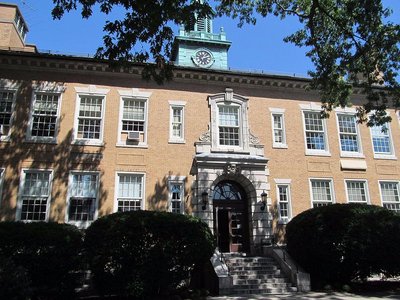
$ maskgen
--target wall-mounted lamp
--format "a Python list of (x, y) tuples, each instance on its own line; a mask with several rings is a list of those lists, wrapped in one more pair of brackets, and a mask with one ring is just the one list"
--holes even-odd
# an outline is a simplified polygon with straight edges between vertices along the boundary
[(262, 194), (261, 195), (261, 203), (260, 210), (263, 211), (265, 210), (267, 203), (268, 194), (263, 190)]
[(202, 199), (201, 197), (202, 201), (202, 210), (205, 210), (208, 203), (208, 193), (209, 192), (205, 191), (201, 194)]

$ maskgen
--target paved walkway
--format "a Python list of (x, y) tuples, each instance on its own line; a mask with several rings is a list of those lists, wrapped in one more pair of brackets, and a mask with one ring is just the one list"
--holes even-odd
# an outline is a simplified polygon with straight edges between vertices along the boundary
[(369, 300), (396, 299), (400, 299), (400, 294), (391, 292), (384, 292), (365, 294), (358, 294), (344, 293), (334, 292), (330, 293), (314, 292), (308, 293), (299, 293), (287, 294), (265, 295), (251, 295), (229, 296), (209, 297), (206, 299), (213, 300), (259, 300), (263, 299), (268, 300), (283, 300), (281, 299), (290, 300), (306, 300), (310, 299), (331, 300), (359, 300), (364, 299)]

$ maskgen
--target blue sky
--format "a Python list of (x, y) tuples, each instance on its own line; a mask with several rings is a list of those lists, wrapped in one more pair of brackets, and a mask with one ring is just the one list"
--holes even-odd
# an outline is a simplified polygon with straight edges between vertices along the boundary
[[(282, 21), (272, 16), (266, 19), (259, 18), (256, 25), (245, 25), (241, 28), (237, 28), (237, 21), (226, 18), (219, 18), (214, 21), (214, 32), (219, 32), (219, 28), (223, 26), (228, 38), (232, 43), (229, 53), (228, 60), (229, 67), (234, 70), (255, 71), (278, 74), (305, 76), (308, 70), (312, 69), (312, 64), (305, 55), (305, 50), (283, 42), (283, 38), (293, 32), (300, 26), (294, 18)], [(82, 19), (79, 12), (72, 12), (67, 14), (60, 20), (51, 20), (51, 9), (53, 5), (51, 0), (2, 0), (5, 2), (17, 4), (20, 8), (29, 28), (27, 42), (36, 45), (40, 51), (50, 51), (54, 53), (78, 55), (93, 55), (102, 43), (102, 30), (105, 20), (104, 15), (96, 14), (87, 20)], [(400, 0), (384, 0), (384, 5), (391, 7), (394, 11), (392, 21), (400, 23)]]

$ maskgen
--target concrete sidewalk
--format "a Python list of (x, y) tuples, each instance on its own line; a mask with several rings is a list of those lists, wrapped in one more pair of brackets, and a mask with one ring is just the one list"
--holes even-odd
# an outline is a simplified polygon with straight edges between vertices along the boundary
[(206, 299), (213, 300), (259, 300), (263, 299), (272, 300), (279, 300), (284, 299), (289, 300), (298, 300), (319, 299), (328, 300), (326, 299), (337, 300), (358, 300), (365, 299), (369, 300), (394, 299), (400, 299), (400, 293), (388, 292), (366, 293), (354, 294), (348, 293), (330, 292), (326, 293), (322, 292), (311, 292), (307, 293), (278, 294), (272, 295), (271, 294), (265, 295), (249, 295), (227, 296), (209, 297)]

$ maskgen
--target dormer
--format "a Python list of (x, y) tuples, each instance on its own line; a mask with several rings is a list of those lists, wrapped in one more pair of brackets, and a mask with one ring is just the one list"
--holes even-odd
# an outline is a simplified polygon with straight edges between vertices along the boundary
[(26, 37), (28, 30), (26, 23), (17, 5), (11, 4), (0, 3), (0, 49), (7, 50), (19, 51), (30, 52), (36, 52), (36, 47), (33, 45), (28, 45), (25, 43)]

